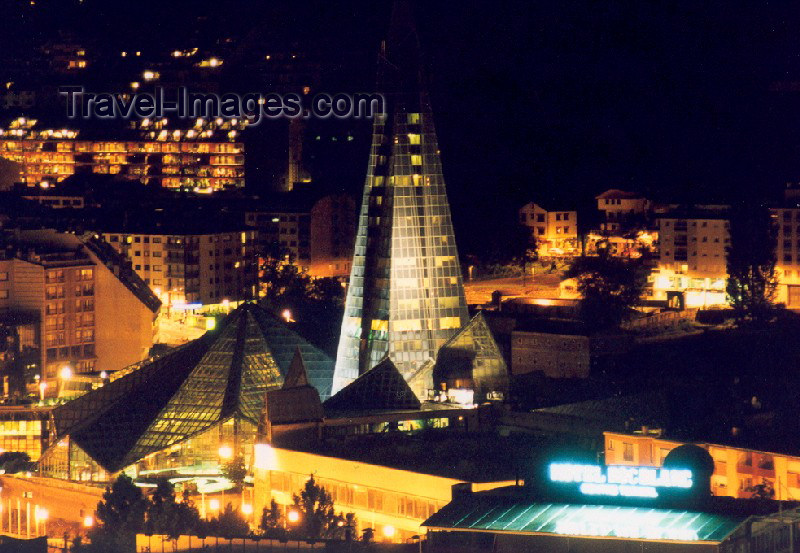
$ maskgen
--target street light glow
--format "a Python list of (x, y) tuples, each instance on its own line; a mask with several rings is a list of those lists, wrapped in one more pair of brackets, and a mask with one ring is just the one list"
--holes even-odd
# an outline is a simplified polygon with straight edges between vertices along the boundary
[(84, 517), (83, 522), (83, 526), (87, 528), (91, 528), (94, 524), (94, 520), (93, 516), (89, 515)]
[(233, 455), (233, 450), (231, 446), (227, 445), (221, 445), (218, 450), (219, 457), (223, 460), (228, 460), (232, 459)]
[(66, 365), (60, 369), (59, 375), (62, 380), (67, 380), (71, 379), (73, 373), (71, 367), (68, 365)]
[(385, 537), (390, 538), (394, 537), (394, 536), (396, 532), (395, 527), (391, 525), (387, 525), (383, 527), (383, 533)]
[(287, 515), (287, 520), (291, 523), (295, 523), (299, 521), (300, 515), (298, 511), (294, 510), (290, 510)]
[(220, 507), (220, 503), (218, 499), (210, 499), (209, 502), (209, 509), (213, 511), (217, 511)]
[(241, 506), (241, 510), (244, 515), (251, 515), (253, 512), (253, 507), (252, 505), (247, 503), (243, 503)]

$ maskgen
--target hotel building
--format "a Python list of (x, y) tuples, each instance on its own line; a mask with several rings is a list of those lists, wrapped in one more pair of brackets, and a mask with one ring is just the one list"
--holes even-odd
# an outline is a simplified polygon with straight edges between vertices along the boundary
[[(710, 443), (694, 443), (708, 451), (714, 461), (714, 472), (711, 478), (711, 491), (713, 495), (747, 499), (753, 495), (752, 486), (768, 483), (774, 491), (774, 498), (782, 500), (800, 500), (800, 456), (796, 456)], [(651, 466), (660, 467), (667, 454), (677, 447), (684, 445), (684, 442), (666, 439), (649, 433), (635, 434), (604, 432), (605, 444), (605, 463), (619, 465)]]

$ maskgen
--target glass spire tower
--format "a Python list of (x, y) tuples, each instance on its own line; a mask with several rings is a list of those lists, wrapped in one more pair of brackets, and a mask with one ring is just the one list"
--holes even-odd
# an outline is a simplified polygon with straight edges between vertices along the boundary
[(462, 278), (429, 98), (422, 76), (419, 43), (406, 2), (396, 2), (387, 41), (382, 45), (378, 73), (378, 86), (386, 101), (385, 114), (376, 117), (343, 322), (334, 374), (333, 394), (388, 357), (407, 380), (428, 361), (435, 358), (438, 350), (469, 321)]

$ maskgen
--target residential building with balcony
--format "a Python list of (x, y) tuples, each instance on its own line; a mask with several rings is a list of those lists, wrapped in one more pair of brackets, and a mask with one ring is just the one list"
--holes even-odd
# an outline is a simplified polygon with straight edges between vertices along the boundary
[[(753, 496), (753, 487), (765, 483), (774, 490), (774, 499), (785, 500), (796, 500), (800, 498), (800, 456), (744, 448), (706, 442), (693, 444), (707, 450), (714, 461), (714, 472), (711, 478), (711, 494), (718, 496), (728, 496), (736, 498), (749, 498)], [(665, 457), (673, 449), (686, 443), (667, 439), (650, 433), (632, 434), (612, 432), (604, 432), (605, 446), (605, 461), (606, 465), (661, 466)]]
[(160, 302), (136, 275), (121, 265), (121, 259), (105, 249), (101, 241), (91, 236), (84, 237), (47, 230), (20, 231), (6, 242), (7, 247), (0, 262), (0, 313), (22, 314), (37, 321), (39, 342), (38, 366), (25, 373), (25, 383), (33, 388), (44, 385), (39, 391), (43, 395), (57, 395), (61, 386), (59, 379), (82, 374), (118, 370), (147, 356), (154, 339)]
[(726, 249), (730, 244), (728, 205), (703, 205), (679, 208), (657, 216), (660, 248), (658, 265), (649, 278), (652, 288), (652, 298), (656, 300), (666, 300), (670, 306), (678, 308), (723, 305), (727, 303), (725, 290), (727, 276)]
[[(73, 174), (89, 173), (119, 176), (139, 181), (146, 185), (171, 189), (183, 189), (207, 192), (244, 186), (244, 147), (242, 143), (223, 140), (213, 140), (208, 130), (169, 131), (165, 129), (132, 135), (127, 138), (105, 139), (84, 138), (79, 131), (67, 129), (33, 130), (36, 121), (20, 118), (7, 129), (0, 129), (0, 157), (20, 163), (22, 183), (27, 186), (49, 188)], [(132, 133), (123, 131), (120, 136)]]
[(200, 222), (192, 225), (176, 225), (169, 229), (144, 224), (102, 232), (102, 236), (106, 243), (126, 258), (133, 270), (161, 300), (165, 306), (171, 309), (188, 309), (228, 302), (236, 302), (256, 297), (256, 261), (254, 249), (256, 232), (243, 226), (225, 228)]
[(530, 202), (519, 209), (519, 220), (521, 224), (530, 229), (532, 235), (537, 241), (539, 256), (549, 256), (574, 255), (579, 253), (579, 247), (577, 221), (577, 210), (558, 210), (551, 206), (549, 210), (538, 203)]
[(778, 282), (775, 300), (786, 305), (790, 309), (800, 309), (800, 207), (785, 206), (778, 208), (773, 208), (771, 212), (776, 232), (776, 275)]

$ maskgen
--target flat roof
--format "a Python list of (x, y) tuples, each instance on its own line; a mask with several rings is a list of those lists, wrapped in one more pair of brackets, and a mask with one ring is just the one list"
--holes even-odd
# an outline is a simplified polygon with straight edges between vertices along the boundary
[(748, 516), (727, 515), (672, 509), (660, 509), (612, 505), (592, 505), (536, 502), (493, 495), (465, 495), (455, 499), (436, 513), (421, 525), (429, 529), (541, 535), (557, 535), (596, 538), (663, 541), (686, 543), (719, 543), (731, 534)]

